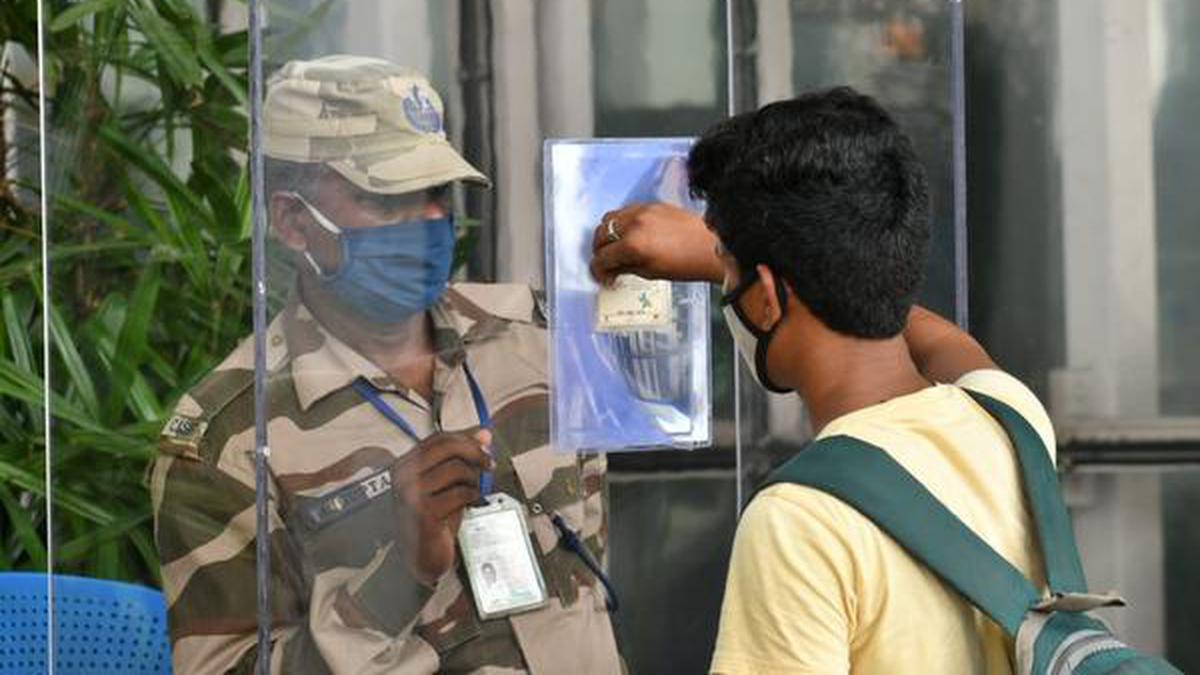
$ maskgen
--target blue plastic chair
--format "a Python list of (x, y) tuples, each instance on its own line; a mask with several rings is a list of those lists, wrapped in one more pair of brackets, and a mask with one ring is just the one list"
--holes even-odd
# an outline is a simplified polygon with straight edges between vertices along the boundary
[[(60, 675), (123, 674), (170, 674), (171, 654), (167, 628), (165, 602), (161, 592), (141, 586), (105, 580), (55, 575), (54, 580), (55, 648), (54, 671)], [(0, 675), (42, 675), (48, 671), (47, 638), (47, 579), (43, 573), (0, 573)]]

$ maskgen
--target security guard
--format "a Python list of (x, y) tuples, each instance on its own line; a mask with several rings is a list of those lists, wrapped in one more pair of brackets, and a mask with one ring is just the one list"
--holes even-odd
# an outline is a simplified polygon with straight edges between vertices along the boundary
[[(445, 186), (455, 181), (487, 182), (446, 142), (440, 98), (421, 75), (381, 60), (344, 55), (285, 64), (269, 85), (264, 111), (267, 194), (272, 230), (296, 263), (296, 284), (290, 300), (268, 328), (267, 383), (271, 477), (272, 671), (286, 673), (617, 673), (623, 670), (606, 607), (611, 602), (602, 570), (607, 534), (606, 459), (559, 452), (548, 445), (547, 329), (539, 298), (528, 286), (448, 283), (455, 235), (445, 201)], [(264, 655), (256, 650), (253, 365), (253, 345), (249, 339), (180, 401), (164, 431), (150, 480), (176, 673), (249, 672)], [(495, 503), (498, 495), (523, 516), (522, 536), (503, 541), (496, 528), (474, 526), (489, 572), (511, 574), (488, 589), (526, 589), (520, 598), (481, 596), (459, 536), (480, 505)], [(522, 550), (533, 563), (522, 569)]]

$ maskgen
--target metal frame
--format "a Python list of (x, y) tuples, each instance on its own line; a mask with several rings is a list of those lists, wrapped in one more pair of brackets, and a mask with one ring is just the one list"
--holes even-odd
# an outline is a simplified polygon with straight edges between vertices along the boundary
[(262, 3), (258, 0), (249, 0), (249, 38), (250, 178), (252, 213), (252, 259), (253, 281), (255, 451), (256, 572), (257, 628), (257, 672), (261, 675), (270, 675), (272, 618), (271, 603), (271, 560), (268, 500), (269, 456), (266, 389), (265, 385), (267, 312), (266, 236), (267, 230), (263, 176), (262, 112), (263, 76)]

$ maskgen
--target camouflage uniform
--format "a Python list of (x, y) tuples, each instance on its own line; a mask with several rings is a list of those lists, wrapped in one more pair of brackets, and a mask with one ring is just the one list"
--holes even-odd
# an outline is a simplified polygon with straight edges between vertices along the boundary
[[(299, 302), (292, 301), (269, 328), (268, 343), (274, 633), (273, 670), (281, 673), (454, 672), (612, 673), (621, 671), (601, 586), (577, 556), (560, 547), (549, 515), (557, 512), (581, 535), (597, 559), (603, 559), (607, 531), (604, 457), (558, 453), (549, 446), (546, 334), (533, 294), (524, 286), (455, 285), (431, 313), (436, 329), (435, 396), (427, 403), (414, 392), (398, 390), (379, 369), (323, 329)], [(151, 484), (177, 673), (250, 672), (255, 660), (254, 444), (252, 344), (248, 340), (181, 402), (163, 434)], [(349, 386), (356, 375), (367, 376), (423, 437), (437, 430), (465, 430), (479, 426), (463, 367), (467, 361), (486, 398), (493, 416), (496, 489), (524, 501), (552, 601), (548, 608), (497, 620), (479, 621), (461, 565), (430, 591), (414, 581), (393, 539), (397, 517), (389, 491), (371, 496), (364, 505), (338, 513), (338, 491), (355, 484), (370, 493), (373, 477), (416, 444), (390, 424)]]
[[(604, 458), (556, 452), (550, 445), (546, 325), (534, 293), (525, 286), (457, 284), (429, 310), (436, 353), (432, 401), (397, 387), (382, 370), (322, 326), (296, 294), (273, 321), (266, 335), (273, 635), (273, 673), (612, 673), (622, 671), (601, 585), (578, 556), (562, 547), (550, 515), (559, 514), (601, 561), (605, 555), (607, 507)], [(199, 385), (183, 397), (164, 430), (150, 482), (176, 673), (251, 672), (256, 660), (254, 349), (249, 339)], [(396, 535), (401, 516), (394, 503), (386, 469), (417, 445), (352, 388), (355, 377), (366, 377), (421, 438), (439, 431), (470, 431), (481, 424), (467, 378), (467, 366), (481, 389), (492, 416), (495, 488), (523, 502), (551, 602), (545, 608), (505, 618), (480, 621), (461, 560), (430, 589), (416, 581)], [(331, 57), (285, 66), (267, 94), (265, 146), (268, 157), (324, 163), (365, 191), (403, 193), (455, 180), (487, 180), (454, 152), (441, 131), (441, 102), (420, 75), (374, 59)]]

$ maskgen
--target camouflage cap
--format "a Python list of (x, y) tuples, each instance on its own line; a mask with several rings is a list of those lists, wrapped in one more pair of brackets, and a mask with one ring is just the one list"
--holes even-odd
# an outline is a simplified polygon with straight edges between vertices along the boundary
[(314, 60), (288, 62), (270, 78), (264, 108), (264, 150), (267, 157), (297, 162), (322, 162), (362, 189), (375, 193), (400, 194), (460, 180), (489, 185), (488, 179), (458, 154), (446, 138), (443, 122), (443, 102), (425, 77), (416, 71), (376, 58), (347, 55), (332, 55)]

